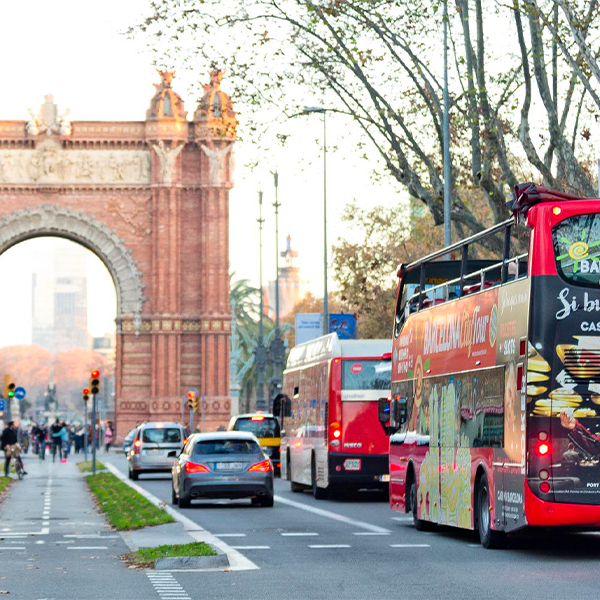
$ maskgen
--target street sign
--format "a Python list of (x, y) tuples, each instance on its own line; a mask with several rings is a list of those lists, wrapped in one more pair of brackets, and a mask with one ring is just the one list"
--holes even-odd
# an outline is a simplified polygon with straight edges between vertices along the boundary
[(356, 324), (357, 320), (355, 314), (335, 314), (329, 313), (329, 333), (337, 333), (339, 339), (356, 339)]
[(0, 400), (0, 411), (4, 411), (5, 409), (5, 400), (1, 399), (3, 400)]
[(306, 342), (321, 336), (322, 332), (322, 315), (319, 313), (297, 313), (295, 316), (295, 339), (296, 345), (302, 343)]
[(21, 400), (25, 398), (26, 396), (26, 392), (25, 388), (21, 387), (17, 387), (15, 390), (15, 398), (18, 398), (16, 399)]

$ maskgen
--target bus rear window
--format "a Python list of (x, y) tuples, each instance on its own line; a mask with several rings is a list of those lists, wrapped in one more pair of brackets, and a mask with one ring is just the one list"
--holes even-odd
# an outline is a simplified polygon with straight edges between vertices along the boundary
[(600, 214), (576, 215), (566, 219), (557, 224), (552, 230), (554, 251), (555, 258), (558, 272), (561, 277), (571, 283), (580, 286), (598, 288), (600, 281)]
[(391, 384), (391, 360), (360, 360), (356, 361), (351, 359), (342, 361), (342, 390), (390, 390)]
[(250, 417), (246, 418), (241, 418), (237, 419), (232, 430), (249, 432), (253, 433), (258, 438), (276, 438), (280, 437), (280, 428), (277, 419), (270, 417)]

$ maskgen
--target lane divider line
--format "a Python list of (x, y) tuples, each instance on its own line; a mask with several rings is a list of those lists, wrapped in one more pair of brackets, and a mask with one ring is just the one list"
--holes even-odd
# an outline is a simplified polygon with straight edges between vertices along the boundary
[(315, 532), (283, 532), (280, 536), (287, 537), (314, 537), (319, 536), (319, 533)]
[(387, 536), (391, 535), (391, 532), (370, 532), (367, 531), (363, 532), (354, 532), (353, 535), (358, 536)]
[(188, 534), (198, 541), (207, 543), (219, 549), (227, 555), (230, 565), (228, 570), (233, 571), (252, 570), (256, 570), (260, 568), (237, 550), (205, 529), (196, 522), (185, 516), (170, 506), (164, 506), (164, 503), (157, 497), (127, 478), (121, 471), (108, 461), (103, 461), (108, 470), (155, 505), (161, 507), (176, 520), (184, 525), (184, 528)]
[(390, 547), (395, 548), (429, 548), (432, 547), (428, 544), (390, 544)]
[(351, 548), (351, 545), (345, 544), (318, 544), (316, 545), (309, 545), (309, 548), (316, 549), (327, 549), (346, 548)]
[(364, 522), (352, 519), (343, 515), (338, 514), (331, 511), (319, 508), (289, 499), (275, 494), (275, 500), (280, 503), (300, 509), (324, 517), (351, 525), (361, 529), (382, 534), (392, 532), (388, 529)]
[(241, 550), (262, 550), (271, 549), (270, 546), (266, 545), (255, 545), (251, 546), (233, 546), (234, 549)]

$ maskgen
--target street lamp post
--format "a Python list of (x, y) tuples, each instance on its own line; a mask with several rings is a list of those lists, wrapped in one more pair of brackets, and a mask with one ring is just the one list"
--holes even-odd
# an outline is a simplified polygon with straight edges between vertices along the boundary
[(262, 265), (262, 232), (264, 221), (262, 217), (262, 208), (263, 194), (261, 190), (259, 193), (259, 216), (258, 220), (259, 226), (259, 262), (260, 308), (259, 321), (258, 342), (255, 351), (255, 358), (257, 369), (257, 410), (266, 410), (265, 393), (265, 378), (266, 356), (266, 350), (264, 344), (264, 331), (263, 326), (264, 304), (263, 276)]
[(278, 188), (279, 176), (277, 171), (273, 173), (274, 179), (275, 197), (275, 201), (273, 205), (275, 209), (275, 244), (276, 266), (275, 295), (275, 326), (274, 337), (269, 348), (269, 353), (271, 361), (274, 367), (273, 375), (270, 381), (270, 402), (272, 408), (272, 403), (281, 388), (282, 380), (283, 365), (285, 358), (285, 351), (280, 328), (280, 296), (279, 251), (279, 242), (278, 219), (280, 204), (278, 198)]
[(327, 234), (327, 139), (326, 116), (329, 109), (322, 107), (304, 107), (303, 114), (319, 113), (323, 115), (323, 223), (324, 255), (323, 259), (324, 263), (324, 285), (323, 308), (323, 323), (322, 328), (323, 334), (329, 333), (328, 320), (329, 315), (328, 306), (328, 257)]
[(444, 242), (447, 247), (451, 244), (451, 200), (450, 196), (451, 188), (451, 174), (449, 144), (449, 102), (448, 77), (448, 0), (444, 0), (443, 24), (444, 56), (444, 82), (443, 99), (444, 103), (443, 118), (443, 163), (444, 185)]

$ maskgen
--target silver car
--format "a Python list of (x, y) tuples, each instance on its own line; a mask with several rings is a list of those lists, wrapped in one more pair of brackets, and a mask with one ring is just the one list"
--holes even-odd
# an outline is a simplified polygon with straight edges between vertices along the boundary
[(230, 431), (202, 434), (192, 434), (177, 461), (172, 468), (172, 502), (182, 508), (189, 508), (192, 499), (217, 498), (251, 498), (253, 504), (269, 507), (274, 505), (273, 470), (270, 460), (262, 451), (257, 438), (251, 433)]
[(129, 463), (129, 478), (135, 480), (143, 473), (169, 472), (180, 453), (186, 441), (186, 429), (177, 422), (146, 422), (137, 427), (131, 447), (127, 456)]

